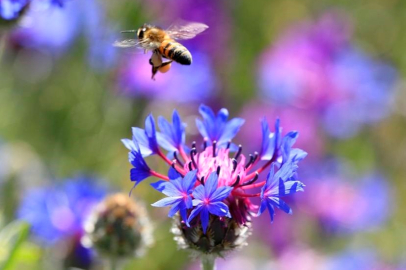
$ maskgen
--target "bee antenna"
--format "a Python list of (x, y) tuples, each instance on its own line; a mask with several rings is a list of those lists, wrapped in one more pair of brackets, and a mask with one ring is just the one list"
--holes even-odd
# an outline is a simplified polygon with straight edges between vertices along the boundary
[(136, 30), (125, 30), (121, 31), (121, 33), (135, 33), (138, 31)]

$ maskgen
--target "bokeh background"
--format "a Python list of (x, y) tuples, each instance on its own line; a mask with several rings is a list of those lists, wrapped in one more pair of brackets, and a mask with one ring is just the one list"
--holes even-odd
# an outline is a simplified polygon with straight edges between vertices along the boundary
[[(131, 137), (131, 126), (141, 126), (149, 112), (169, 118), (173, 109), (177, 109), (188, 124), (188, 136), (197, 134), (194, 122), (199, 104), (204, 103), (216, 109), (227, 107), (232, 117), (244, 117), (247, 121), (235, 140), (251, 151), (258, 149), (261, 136), (259, 119), (265, 115), (270, 122), (279, 117), (285, 131), (299, 130), (298, 146), (310, 153), (299, 169), (300, 178), (306, 185), (306, 191), (289, 201), (294, 211), (292, 216), (278, 212), (273, 225), (266, 214), (255, 220), (248, 247), (218, 260), (218, 269), (406, 269), (406, 196), (406, 96), (404, 80), (406, 73), (406, 2), (401, 0), (328, 1), (324, 0), (233, 0), (137, 0), (107, 1), (85, 0), (32, 0), (22, 13), (10, 18), (7, 4), (26, 1), (0, 0), (0, 211), (1, 215), (0, 262), (4, 269), (61, 269), (76, 265), (104, 269), (100, 258), (81, 245), (81, 227), (89, 208), (108, 193), (120, 191), (128, 194), (131, 188), (127, 151), (119, 139)], [(210, 28), (194, 39), (183, 42), (193, 55), (193, 66), (173, 65), (167, 74), (158, 73), (154, 82), (150, 78), (149, 56), (136, 49), (120, 49), (112, 47), (113, 41), (133, 37), (119, 30), (136, 29), (146, 22), (166, 27), (179, 20), (203, 22)], [(131, 195), (144, 203), (154, 225), (155, 244), (142, 256), (125, 261), (124, 269), (198, 269), (198, 264), (186, 252), (178, 249), (170, 232), (171, 222), (165, 209), (154, 208), (149, 205), (162, 197), (146, 183), (141, 183)], [(158, 163), (155, 167), (164, 172), (166, 167)], [(32, 226), (28, 227), (21, 220), (29, 220)]]

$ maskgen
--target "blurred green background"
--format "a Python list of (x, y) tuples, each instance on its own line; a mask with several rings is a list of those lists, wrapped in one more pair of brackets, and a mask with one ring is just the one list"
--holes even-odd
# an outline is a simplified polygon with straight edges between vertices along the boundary
[[(162, 114), (168, 119), (173, 108), (177, 108), (185, 116), (190, 113), (197, 115), (197, 108), (200, 103), (214, 104), (215, 108), (227, 107), (233, 117), (239, 116), (245, 104), (256, 100), (258, 93), (258, 61), (262, 52), (276, 41), (287, 29), (304, 21), (315, 20), (326, 11), (334, 9), (344, 13), (354, 29), (352, 42), (372, 57), (388, 61), (397, 69), (399, 78), (393, 99), (390, 117), (365, 128), (354, 137), (341, 140), (328, 137), (323, 132), (317, 133), (325, 140), (324, 155), (333, 155), (344, 158), (351, 163), (355, 171), (378, 170), (384, 174), (393, 189), (393, 203), (390, 216), (379, 229), (369, 232), (359, 232), (338, 237), (323, 238), (307, 219), (303, 224), (301, 241), (318, 251), (329, 254), (350, 246), (375, 248), (378, 257), (385, 262), (399, 264), (405, 256), (406, 234), (404, 227), (406, 220), (405, 178), (406, 146), (406, 97), (403, 80), (406, 70), (406, 42), (404, 32), (406, 25), (406, 2), (401, 0), (315, 1), (305, 0), (299, 1), (289, 0), (219, 1), (212, 5), (220, 10), (228, 24), (226, 42), (219, 42), (218, 54), (223, 56), (222, 61), (211, 60), (217, 83), (212, 97), (203, 101), (180, 102), (147, 96), (129, 96), (120, 94), (117, 82), (118, 67), (128, 52), (117, 50), (119, 60), (107, 69), (95, 70), (90, 67), (87, 58), (89, 44), (86, 40), (86, 33), (82, 33), (61, 55), (54, 56), (38, 48), (20, 47), (8, 41), (11, 30), (4, 31), (2, 37), (0, 76), (0, 136), (8, 172), (3, 178), (1, 188), (1, 208), (4, 226), (14, 220), (17, 207), (28, 188), (41, 184), (44, 179), (55, 181), (72, 176), (78, 172), (92, 172), (108, 180), (114, 189), (128, 193), (132, 186), (129, 177), (130, 164), (127, 159), (127, 151), (119, 139), (131, 137), (131, 127), (138, 126), (143, 127), (144, 118), (152, 111), (155, 116)], [(125, 264), (125, 269), (187, 269), (188, 265), (192, 261), (187, 252), (178, 250), (170, 230), (171, 222), (164, 210), (148, 206), (162, 197), (147, 184), (138, 186), (133, 195), (145, 202), (155, 227), (155, 245), (141, 258), (132, 259)], [(145, 22), (161, 23), (165, 24), (175, 19), (171, 12), (187, 2), (182, 0), (178, 4), (167, 1), (124, 1), (99, 1), (105, 13), (104, 20), (120, 39), (120, 30), (137, 28)], [(8, 269), (47, 269), (44, 263), (50, 251), (42, 248), (27, 238), (18, 249)], [(264, 248), (260, 236), (248, 239), (249, 244), (242, 253), (260, 261), (271, 259), (273, 255)], [(24, 181), (16, 181), (21, 172), (30, 169)], [(0, 257), (9, 252), (6, 245), (1, 245)], [(207, 16), (219, 16), (213, 10), (207, 9)], [(199, 49), (208, 55), (212, 52), (202, 45)], [(171, 76), (171, 72), (157, 75), (157, 81), (163, 76)], [(46, 72), (41, 73), (40, 68), (48, 64)], [(160, 171), (166, 170), (162, 164), (156, 164)], [(304, 149), (311, 155), (312, 149)], [(69, 5), (79, 0), (70, 0)], [(194, 4), (188, 3), (192, 10)], [(103, 32), (103, 28), (95, 30)], [(195, 91), (205, 91), (200, 88)]]

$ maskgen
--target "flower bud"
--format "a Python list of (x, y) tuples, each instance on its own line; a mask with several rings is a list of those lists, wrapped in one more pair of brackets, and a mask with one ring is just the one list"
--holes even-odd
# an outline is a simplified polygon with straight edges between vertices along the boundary
[(126, 195), (118, 193), (105, 198), (95, 209), (93, 213), (85, 225), (86, 235), (83, 240), (85, 245), (92, 246), (102, 255), (107, 257), (111, 256), (119, 258), (129, 257), (134, 255), (138, 256), (142, 255), (146, 247), (152, 244), (152, 227), (144, 207), (138, 202), (134, 201)]

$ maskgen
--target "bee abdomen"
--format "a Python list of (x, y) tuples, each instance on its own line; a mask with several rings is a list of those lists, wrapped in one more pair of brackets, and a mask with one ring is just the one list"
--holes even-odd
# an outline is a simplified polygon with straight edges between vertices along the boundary
[(183, 65), (190, 65), (192, 62), (192, 57), (189, 51), (184, 46), (179, 43), (172, 40), (173, 41), (166, 41), (162, 42), (160, 47), (159, 48), (160, 53), (162, 54), (169, 59), (173, 60)]

